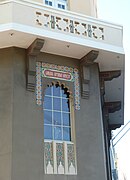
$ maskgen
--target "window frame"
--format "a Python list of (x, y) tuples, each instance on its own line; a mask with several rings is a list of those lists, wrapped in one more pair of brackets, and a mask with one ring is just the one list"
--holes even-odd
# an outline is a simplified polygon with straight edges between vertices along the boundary
[[(77, 175), (77, 166), (76, 149), (76, 145), (75, 126), (75, 119), (74, 114), (75, 116), (74, 105), (74, 100), (72, 95), (72, 91), (71, 91), (69, 96), (70, 110), (71, 131), (71, 141), (57, 140), (45, 139), (44, 137), (44, 171), (46, 175), (50, 174), (54, 174), (59, 175), (57, 174), (68, 175)], [(45, 82), (46, 86), (44, 86), (44, 97), (46, 88), (48, 86), (48, 82), (46, 85), (46, 81), (47, 82), (44, 78)], [(62, 84), (65, 88), (68, 87), (63, 84), (59, 82), (58, 81), (60, 88)], [(52, 84), (52, 81), (49, 85), (54, 84), (54, 85), (58, 82), (54, 82), (54, 80)], [(44, 113), (44, 108), (43, 110), (43, 115)], [(72, 149), (69, 149), (70, 146)], [(59, 148), (57, 147), (60, 146)], [(69, 84), (68, 82), (67, 84)], [(73, 151), (71, 150), (73, 149)]]
[[(69, 126), (61, 126), (63, 127), (61, 128), (66, 127), (70, 128), (70, 140), (65, 140), (63, 137), (63, 129), (62, 132), (62, 139), (59, 140), (54, 138), (54, 130), (51, 131), (53, 132), (52, 139), (48, 139), (44, 137), (44, 141), (51, 141), (66, 142), (74, 142), (75, 140), (75, 130), (74, 126), (75, 128), (74, 117), (74, 107), (73, 98), (71, 94), (73, 93), (69, 93), (69, 98), (68, 96), (69, 102), (69, 119), (70, 123)], [(46, 96), (45, 92), (48, 87), (52, 86), (56, 86), (56, 84), (59, 84), (58, 85), (60, 88), (61, 91), (62, 87), (60, 86), (63, 86), (65, 90), (66, 86), (63, 85), (65, 84), (57, 83), (57, 82), (55, 83), (50, 84), (52, 85), (46, 85), (45, 89), (44, 90), (44, 99)], [(44, 112), (49, 110), (45, 109), (44, 108), (44, 104), (43, 106), (43, 113), (46, 113)], [(52, 121), (51, 125), (53, 129), (55, 125), (54, 125)], [(59, 111), (59, 112), (64, 113), (66, 112), (63, 111)], [(50, 112), (54, 111), (53, 110), (54, 109), (51, 109)], [(47, 125), (47, 123), (46, 125), (44, 121), (44, 126)], [(55, 113), (56, 111), (57, 113), (57, 111), (54, 110)], [(44, 116), (43, 114), (43, 118), (44, 120)], [(62, 98), (65, 99), (67, 98)], [(47, 96), (48, 98), (48, 95)], [(61, 100), (62, 102), (62, 99)], [(58, 128), (58, 125), (57, 126)]]
[[(37, 62), (36, 65), (36, 103), (40, 108), (41, 106), (42, 116), (42, 123), (43, 121), (43, 117), (44, 113), (42, 105), (45, 102), (43, 102), (45, 91), (47, 85), (51, 85), (57, 83), (58, 81), (59, 85), (63, 85), (62, 84), (69, 90), (70, 94), (70, 102), (71, 122), (71, 142), (65, 141), (53, 141), (45, 140), (43, 135), (43, 140), (44, 154), (43, 158), (44, 164), (44, 172), (46, 175), (51, 174), (73, 175), (77, 175), (77, 167), (76, 144), (76, 140), (75, 131), (76, 133), (75, 124), (75, 111), (80, 110), (79, 88), (79, 76), (78, 69), (69, 67), (51, 64), (41, 62)], [(70, 81), (63, 78), (63, 79), (56, 78), (51, 76), (47, 77), (43, 72), (48, 69), (53, 70), (59, 71), (63, 70), (63, 72), (72, 73), (71, 76), (74, 78), (70, 80)], [(42, 129), (44, 129), (44, 126), (42, 126)], [(61, 145), (62, 147), (62, 152), (61, 149)]]
[[(44, 4), (51, 7), (63, 10), (67, 10), (68, 8), (68, 1), (66, 0), (44, 0)], [(63, 7), (64, 5), (64, 8), (61, 8), (57, 6), (60, 5)], [(52, 2), (52, 5), (49, 5), (49, 2)], [(48, 2), (48, 4), (45, 3)]]

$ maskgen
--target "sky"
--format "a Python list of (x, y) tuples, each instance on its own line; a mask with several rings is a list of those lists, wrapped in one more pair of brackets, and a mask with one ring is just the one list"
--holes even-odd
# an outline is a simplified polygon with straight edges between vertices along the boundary
[[(98, 4), (98, 17), (101, 19), (112, 22), (118, 24), (123, 25), (123, 44), (125, 52), (125, 115), (124, 121), (125, 125), (130, 119), (130, 79), (129, 81), (130, 73), (130, 69), (129, 71), (130, 63), (130, 18), (129, 20), (130, 14), (130, 0), (97, 0)], [(130, 180), (130, 164), (129, 166), (130, 158), (130, 131), (128, 131), (128, 133), (119, 141), (115, 147), (116, 152), (117, 154), (118, 160), (119, 180), (124, 180), (123, 178), (123, 174), (125, 176), (127, 180)], [(130, 124), (129, 122), (128, 128), (130, 128)]]

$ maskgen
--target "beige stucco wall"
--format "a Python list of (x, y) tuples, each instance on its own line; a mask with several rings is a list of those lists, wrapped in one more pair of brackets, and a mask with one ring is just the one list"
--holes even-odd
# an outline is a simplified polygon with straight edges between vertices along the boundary
[(91, 16), (96, 17), (98, 17), (97, 12), (97, 0), (90, 0), (91, 4)]
[(12, 113), (13, 95), (13, 87), (12, 80), (13, 82), (12, 59), (12, 50), (10, 49), (6, 49), (4, 50), (0, 50), (0, 180), (11, 180), (11, 167), (12, 149)]
[[(44, 152), (43, 134), (43, 114), (42, 107), (37, 106), (35, 93), (26, 90), (26, 53), (25, 49), (15, 48), (9, 48), (7, 49), (1, 49), (0, 52), (0, 117), (0, 180), (64, 180), (87, 180), (94, 180), (92, 179), (106, 180), (105, 156), (104, 149), (104, 145), (102, 115), (100, 97), (98, 64), (90, 67), (90, 74), (91, 78), (90, 85), (90, 95), (89, 99), (81, 99), (81, 107), (80, 111), (75, 111), (76, 137), (77, 159), (77, 170), (78, 174), (76, 176), (54, 175), (44, 175), (44, 160), (43, 156)], [(41, 61), (66, 66), (79, 68), (79, 61), (75, 59), (44, 53), (40, 53), (37, 61)]]
[(88, 1), (84, 0), (80, 0), (82, 1), (76, 0), (71, 0), (68, 2), (70, 11), (77, 12), (77, 13), (90, 14), (90, 2), (87, 0)]
[(43, 3), (44, 0), (32, 0), (32, 1), (40, 3)]
[(79, 0), (81, 1), (77, 0), (70, 0), (68, 3), (70, 11), (72, 11), (78, 13), (84, 14), (90, 16), (97, 17), (96, 10), (96, 5), (97, 7), (96, 0), (95, 1), (91, 0)]
[(5, 3), (7, 4), (0, 4), (0, 25), (6, 23), (8, 23), (12, 22), (12, 15), (13, 17), (12, 10), (12, 4)]
[[(97, 0), (68, 0), (68, 9), (71, 11), (78, 13), (84, 14), (90, 16), (97, 17), (97, 8), (96, 10), (97, 6)], [(31, 0), (35, 2), (42, 3), (43, 5), (44, 1), (44, 0)]]

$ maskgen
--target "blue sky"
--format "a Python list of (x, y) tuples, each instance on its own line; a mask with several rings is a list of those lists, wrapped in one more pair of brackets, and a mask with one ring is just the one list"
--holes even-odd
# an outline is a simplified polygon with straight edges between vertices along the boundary
[[(130, 0), (97, 0), (98, 4), (98, 14), (99, 18), (107, 21), (114, 22), (114, 23), (123, 25), (123, 41), (125, 53), (125, 123), (130, 120), (130, 78), (129, 80), (130, 74), (130, 17)], [(120, 174), (120, 179), (118, 180), (123, 180), (122, 178), (122, 174), (124, 174), (126, 176), (127, 180), (130, 180), (130, 172), (129, 168), (130, 156), (130, 130), (125, 137), (116, 145), (116, 150), (118, 158), (118, 167)]]

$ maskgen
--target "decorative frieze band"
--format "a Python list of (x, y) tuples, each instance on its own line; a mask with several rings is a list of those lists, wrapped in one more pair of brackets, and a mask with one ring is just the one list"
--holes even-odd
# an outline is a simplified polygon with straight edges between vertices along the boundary
[(92, 24), (88, 22), (78, 20), (78, 19), (76, 20), (66, 16), (52, 13), (43, 11), (44, 12), (38, 11), (36, 11), (36, 25), (41, 27), (45, 29), (62, 32), (65, 33), (73, 35), (71, 34), (73, 34), (77, 36), (94, 39), (95, 40), (104, 40), (104, 27), (101, 26), (96, 24)]

